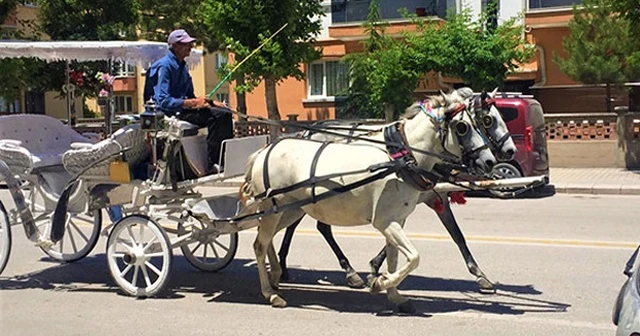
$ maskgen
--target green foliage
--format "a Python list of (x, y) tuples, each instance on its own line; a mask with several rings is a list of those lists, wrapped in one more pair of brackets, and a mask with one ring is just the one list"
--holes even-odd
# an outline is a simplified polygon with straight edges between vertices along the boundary
[(384, 116), (384, 108), (385, 104), (391, 105), (397, 114), (411, 103), (411, 96), (417, 85), (417, 81), (422, 73), (418, 64), (422, 58), (411, 45), (404, 41), (395, 39), (385, 35), (385, 23), (381, 21), (377, 3), (372, 0), (367, 19), (363, 26), (368, 37), (364, 42), (364, 52), (346, 55), (345, 60), (349, 68), (349, 77), (352, 84), (348, 92), (345, 110), (345, 114), (368, 118), (380, 118)]
[(39, 12), (38, 17), (42, 31), (50, 36), (52, 40), (137, 40), (137, 35), (135, 29), (138, 19), (140, 5), (138, 0), (52, 0), (39, 2)]
[[(236, 87), (238, 91), (250, 91), (261, 81), (267, 78), (279, 81), (289, 77), (304, 79), (304, 73), (299, 65), (310, 62), (320, 57), (320, 53), (314, 46), (315, 41), (314, 37), (321, 30), (320, 21), (310, 19), (323, 13), (318, 0), (267, 0), (263, 1), (231, 0), (204, 0), (196, 14), (197, 21), (202, 23), (208, 35), (214, 36), (220, 41), (224, 41), (230, 51), (235, 53), (236, 63), (245, 58), (271, 35), (286, 23), (289, 25), (235, 71), (245, 75), (246, 83), (245, 87)], [(229, 71), (234, 64), (229, 64), (225, 70)]]
[(380, 22), (379, 10), (376, 3), (372, 0), (368, 17), (364, 25), (368, 38), (363, 42), (364, 52), (348, 55), (345, 60), (349, 66), (352, 84), (348, 96), (346, 109), (351, 115), (360, 110), (359, 115), (363, 117), (382, 117), (384, 105), (393, 105), (396, 115), (410, 104), (420, 76), (431, 71), (441, 72), (445, 75), (460, 78), (468, 85), (477, 90), (501, 86), (509, 73), (517, 69), (518, 65), (532, 59), (535, 49), (523, 39), (522, 27), (517, 24), (518, 17), (496, 25), (492, 17), (484, 11), (479, 19), (474, 21), (469, 10), (465, 9), (459, 14), (451, 13), (446, 22), (441, 24), (424, 21), (413, 16), (405, 16), (413, 19), (418, 28), (418, 32), (404, 32), (401, 40), (384, 35), (384, 23)]
[(141, 12), (139, 24), (139, 36), (147, 40), (166, 42), (170, 31), (180, 28), (187, 30), (191, 36), (197, 39), (196, 43), (201, 44), (209, 51), (220, 49), (220, 44), (213, 35), (208, 33), (206, 27), (199, 21), (196, 18), (202, 0), (166, 0), (162, 1), (152, 0), (137, 0), (140, 4)]
[(519, 64), (529, 61), (535, 54), (534, 48), (524, 40), (522, 27), (517, 24), (520, 18), (516, 17), (496, 25), (488, 11), (483, 12), (478, 20), (474, 20), (469, 9), (464, 9), (459, 13), (450, 13), (444, 25), (429, 24), (422, 27), (418, 36), (411, 39), (417, 50), (430, 60), (426, 65), (433, 66), (432, 70), (439, 72), (447, 76), (460, 78), (475, 90), (479, 90), (502, 86), (508, 74), (516, 70)]
[(637, 61), (631, 47), (635, 38), (629, 34), (629, 22), (616, 12), (610, 4), (610, 0), (584, 0), (582, 9), (574, 6), (573, 10), (574, 16), (569, 23), (571, 33), (563, 41), (563, 48), (570, 56), (566, 59), (561, 58), (555, 53), (554, 60), (561, 70), (579, 82), (587, 84), (620, 84), (626, 82), (633, 74), (632, 62)]

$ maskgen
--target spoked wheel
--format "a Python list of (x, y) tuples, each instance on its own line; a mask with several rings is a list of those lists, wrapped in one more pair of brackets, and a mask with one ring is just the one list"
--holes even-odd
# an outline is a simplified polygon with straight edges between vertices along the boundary
[[(78, 213), (71, 213), (67, 218), (65, 226), (65, 233), (62, 239), (54, 245), (46, 248), (41, 246), (42, 251), (57, 261), (70, 262), (76, 261), (85, 257), (93, 250), (99, 238), (102, 220), (102, 215), (100, 210), (96, 210), (92, 214)], [(25, 196), (27, 204), (31, 210), (39, 232), (48, 238), (51, 231), (51, 217), (54, 211), (45, 208), (45, 196), (40, 189), (30, 184), (29, 189), (25, 190)]]
[(10, 256), (11, 246), (12, 241), (11, 230), (8, 214), (2, 202), (0, 202), (0, 274), (2, 273), (7, 263)]
[(182, 245), (181, 249), (188, 262), (197, 269), (208, 272), (216, 272), (228, 266), (234, 258), (237, 251), (238, 243), (238, 233), (224, 234), (219, 235), (213, 234), (201, 235), (199, 232), (205, 228), (204, 224), (192, 217), (185, 219), (178, 222), (178, 235), (181, 236), (185, 234), (194, 234), (194, 239), (187, 245)]
[(109, 235), (107, 243), (107, 256), (110, 273), (114, 280), (127, 294), (138, 297), (150, 297), (156, 295), (168, 281), (173, 257), (170, 241), (163, 228), (150, 218), (139, 215), (132, 215), (124, 218), (115, 225)]

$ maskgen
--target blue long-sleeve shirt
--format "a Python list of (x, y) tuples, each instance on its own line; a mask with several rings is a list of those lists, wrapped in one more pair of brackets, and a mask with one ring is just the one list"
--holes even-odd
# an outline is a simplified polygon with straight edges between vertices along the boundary
[(187, 67), (184, 61), (180, 62), (171, 50), (165, 56), (153, 63), (146, 73), (146, 79), (143, 97), (146, 102), (152, 96), (156, 104), (157, 108), (169, 115), (173, 115), (177, 112), (181, 111), (184, 99), (195, 98), (193, 83)]

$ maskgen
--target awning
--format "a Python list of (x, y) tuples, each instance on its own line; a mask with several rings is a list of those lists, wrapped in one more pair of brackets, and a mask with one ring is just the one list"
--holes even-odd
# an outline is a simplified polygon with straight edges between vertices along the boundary
[[(68, 60), (81, 61), (95, 61), (106, 60), (123, 61), (139, 65), (146, 66), (165, 55), (168, 50), (168, 44), (160, 42), (136, 41), (42, 41), (35, 42), (24, 41), (0, 41), (0, 58), (35, 57), (48, 62)], [(192, 49), (191, 54), (186, 60), (190, 66), (197, 65), (201, 60), (203, 51)]]

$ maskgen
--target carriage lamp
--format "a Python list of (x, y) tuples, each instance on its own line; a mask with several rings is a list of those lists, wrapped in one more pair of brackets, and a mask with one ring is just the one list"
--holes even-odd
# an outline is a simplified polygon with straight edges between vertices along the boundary
[(140, 122), (142, 130), (153, 131), (157, 131), (163, 128), (164, 117), (164, 113), (158, 110), (157, 109), (155, 103), (150, 99), (144, 106), (144, 112), (140, 116)]

